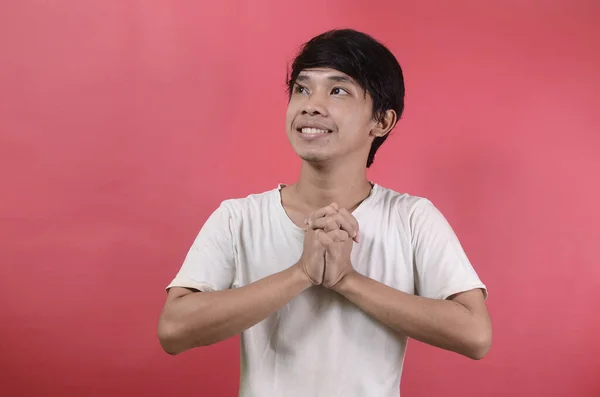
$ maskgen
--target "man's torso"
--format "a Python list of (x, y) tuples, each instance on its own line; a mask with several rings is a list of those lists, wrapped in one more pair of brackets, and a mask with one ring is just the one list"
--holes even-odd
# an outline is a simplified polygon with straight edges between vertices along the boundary
[[(240, 397), (269, 396), (372, 396), (387, 397), (398, 396), (406, 339), (373, 319), (339, 294), (321, 287), (311, 287), (275, 313), (242, 334), (242, 367)], [(236, 269), (235, 287), (244, 286), (290, 267), (300, 258), (303, 247), (303, 231), (288, 218), (280, 202), (279, 192), (275, 190), (230, 202), (233, 222), (234, 250)], [(403, 215), (406, 207), (412, 205), (419, 198), (399, 194), (375, 185), (372, 194), (353, 213), (360, 225), (361, 241), (354, 245), (351, 257), (354, 268), (363, 275), (407, 293), (414, 293), (414, 279), (408, 222)]]

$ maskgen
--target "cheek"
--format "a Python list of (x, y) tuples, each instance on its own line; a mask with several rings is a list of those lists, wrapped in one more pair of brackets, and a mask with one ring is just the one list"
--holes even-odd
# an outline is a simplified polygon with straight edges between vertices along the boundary
[(371, 123), (371, 114), (365, 111), (364, 107), (360, 106), (347, 106), (345, 107), (337, 107), (335, 110), (336, 115), (335, 119), (339, 127), (351, 133), (359, 133), (366, 129), (370, 129)]
[(288, 106), (286, 110), (286, 126), (289, 130), (289, 128), (294, 120), (295, 116), (297, 112), (297, 108), (298, 106), (293, 102), (289, 102)]

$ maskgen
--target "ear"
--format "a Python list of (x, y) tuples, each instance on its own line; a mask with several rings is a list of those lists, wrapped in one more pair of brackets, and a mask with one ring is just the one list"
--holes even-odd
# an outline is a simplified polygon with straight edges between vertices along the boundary
[(395, 125), (397, 121), (397, 116), (395, 111), (389, 108), (385, 113), (381, 120), (375, 124), (370, 133), (371, 136), (376, 137), (380, 137), (384, 136), (390, 132)]

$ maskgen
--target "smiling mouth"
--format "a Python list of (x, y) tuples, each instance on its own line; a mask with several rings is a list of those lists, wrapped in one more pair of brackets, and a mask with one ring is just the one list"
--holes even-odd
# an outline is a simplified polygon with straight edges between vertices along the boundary
[(332, 132), (331, 130), (318, 128), (307, 127), (303, 127), (301, 128), (297, 128), (297, 131), (305, 135), (312, 135), (327, 134)]

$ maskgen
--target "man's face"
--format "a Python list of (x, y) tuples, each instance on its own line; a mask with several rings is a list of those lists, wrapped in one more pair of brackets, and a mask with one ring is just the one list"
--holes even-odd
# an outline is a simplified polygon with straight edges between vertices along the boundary
[(355, 81), (345, 74), (333, 69), (319, 68), (305, 70), (300, 73), (293, 88), (286, 115), (287, 134), (294, 150), (304, 161), (317, 162), (353, 157), (358, 161), (366, 161), (373, 137), (370, 132), (376, 124), (372, 116), (372, 99)]

